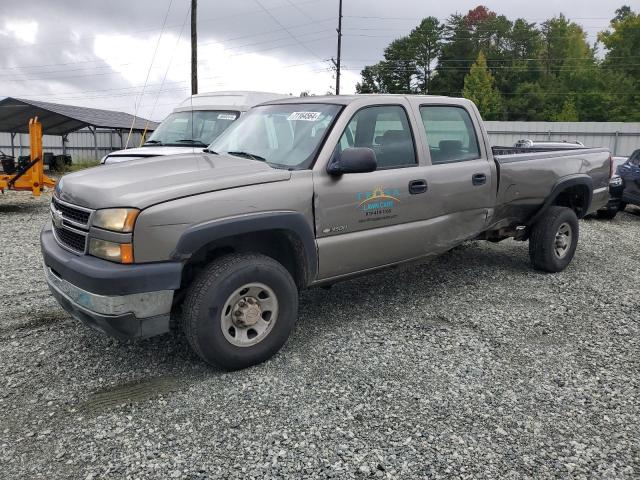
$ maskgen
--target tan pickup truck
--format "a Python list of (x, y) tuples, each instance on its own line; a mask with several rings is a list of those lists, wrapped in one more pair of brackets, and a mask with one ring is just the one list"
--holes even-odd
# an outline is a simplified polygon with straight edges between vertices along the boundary
[(295, 324), (299, 289), (325, 285), (376, 270), (432, 257), (471, 239), (498, 241), (511, 237), (528, 242), (533, 267), (550, 273), (563, 270), (572, 260), (578, 240), (578, 219), (607, 204), (611, 162), (607, 149), (579, 149), (518, 153), (519, 149), (502, 148), (495, 155), (476, 106), (468, 100), (444, 97), (375, 95), (294, 98), (265, 103), (250, 110), (203, 152), (108, 165), (67, 175), (58, 183), (51, 206), (52, 222), (43, 229), (41, 240), (47, 280), (55, 297), (70, 314), (97, 329), (118, 337), (143, 337), (169, 332), (172, 318), (179, 318), (191, 346), (204, 360), (234, 370), (266, 360), (281, 348)]

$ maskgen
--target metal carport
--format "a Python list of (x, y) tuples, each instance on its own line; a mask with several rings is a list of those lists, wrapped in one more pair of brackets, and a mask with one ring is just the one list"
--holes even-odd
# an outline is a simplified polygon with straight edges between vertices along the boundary
[(131, 130), (135, 132), (152, 131), (157, 127), (158, 123), (123, 112), (91, 108), (10, 97), (7, 97), (0, 101), (0, 132), (7, 132), (11, 134), (12, 157), (14, 153), (14, 138), (17, 133), (28, 133), (28, 125), (29, 119), (37, 116), (43, 127), (43, 135), (58, 135), (62, 137), (62, 145), (63, 153), (66, 153), (65, 143), (69, 133), (82, 129), (87, 127), (92, 133), (97, 157), (97, 149), (96, 128), (102, 128), (116, 131), (120, 137), (122, 145), (122, 134)]

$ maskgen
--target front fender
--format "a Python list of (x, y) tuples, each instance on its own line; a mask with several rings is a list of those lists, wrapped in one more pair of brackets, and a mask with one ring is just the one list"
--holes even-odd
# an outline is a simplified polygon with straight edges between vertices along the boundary
[(186, 229), (181, 235), (171, 257), (175, 260), (184, 260), (189, 258), (196, 252), (212, 242), (233, 236), (267, 231), (284, 231), (294, 235), (299, 239), (302, 245), (306, 262), (306, 270), (310, 279), (316, 278), (318, 260), (317, 249), (314, 232), (302, 214), (292, 211), (275, 211), (237, 216), (209, 221), (193, 225)]

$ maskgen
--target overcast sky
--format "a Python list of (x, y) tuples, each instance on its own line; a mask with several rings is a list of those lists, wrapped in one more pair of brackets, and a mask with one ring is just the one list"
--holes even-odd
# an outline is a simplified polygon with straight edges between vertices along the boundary
[[(190, 92), (190, 36), (188, 12), (191, 0), (0, 0), (0, 97), (11, 96), (125, 111), (160, 120)], [(335, 55), (338, 0), (200, 0), (198, 12), (199, 91), (256, 90), (298, 94), (306, 89), (318, 95), (328, 93), (335, 83), (329, 58)], [(344, 0), (342, 93), (353, 93), (361, 68), (380, 59), (384, 48), (390, 41), (409, 32), (424, 17), (432, 15), (444, 20), (455, 11), (465, 13), (480, 3), (455, 0), (447, 2), (430, 2), (423, 0)], [(598, 31), (606, 28), (616, 9), (625, 3), (635, 8), (638, 1), (584, 0), (492, 0), (481, 3), (511, 19), (522, 17), (532, 22), (539, 22), (562, 13), (583, 26), (593, 42)], [(146, 82), (145, 94), (140, 95)]]

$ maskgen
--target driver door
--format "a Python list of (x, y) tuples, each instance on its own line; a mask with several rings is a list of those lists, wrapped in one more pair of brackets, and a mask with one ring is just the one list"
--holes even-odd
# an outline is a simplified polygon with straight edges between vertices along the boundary
[(383, 105), (364, 108), (355, 113), (349, 122), (333, 154), (339, 156), (342, 150), (352, 147), (369, 147), (376, 153), (378, 168), (375, 172), (345, 174), (338, 177), (328, 175), (324, 172), (314, 176), (314, 198), (316, 231), (319, 254), (319, 279), (341, 276), (420, 256), (424, 249), (417, 223), (425, 217), (424, 196), (426, 189), (424, 166), (419, 165), (414, 136), (406, 109), (401, 105)]

